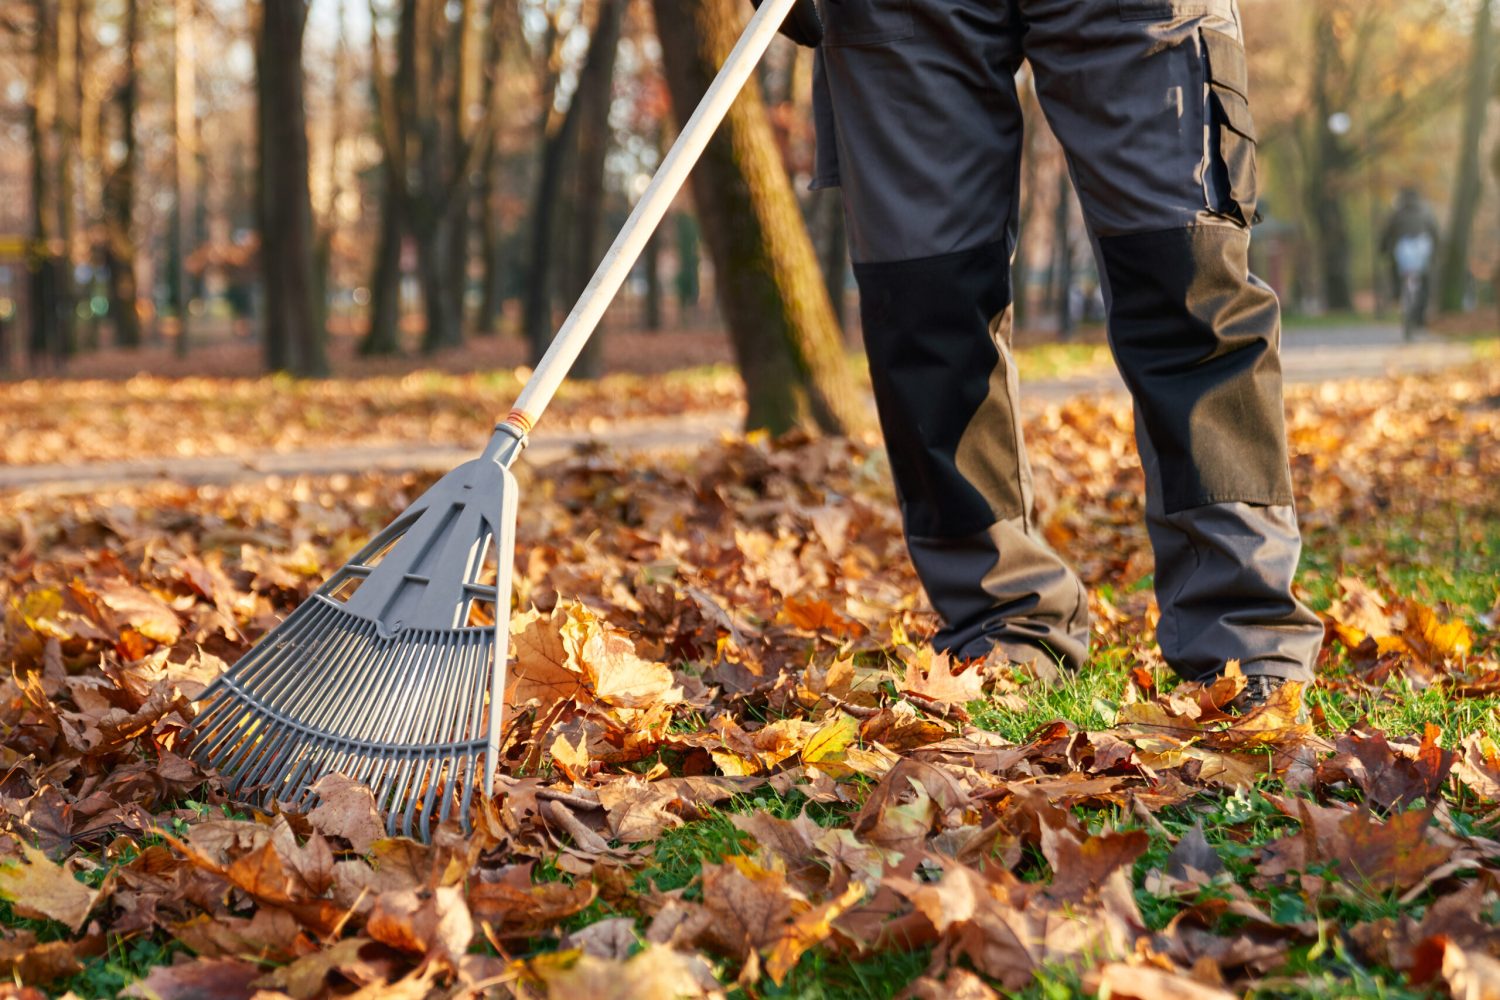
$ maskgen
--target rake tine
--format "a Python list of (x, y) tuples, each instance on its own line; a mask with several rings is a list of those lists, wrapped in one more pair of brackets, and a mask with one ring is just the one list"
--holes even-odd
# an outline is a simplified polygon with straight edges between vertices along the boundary
[[(317, 745), (319, 719), (313, 718), (296, 724), (289, 720), (302, 717), (307, 699), (299, 699), (281, 710), (280, 714), (287, 719), (282, 728), (289, 731), (295, 730), (295, 737), (263, 741), (255, 757), (241, 766), (240, 785), (248, 788), (263, 784), (262, 799), (268, 802), (281, 796), (281, 789), (291, 788), (290, 794), (295, 798), (297, 776), (289, 777), (287, 773)], [(321, 648), (330, 664), (332, 683), (337, 684), (358, 664), (369, 647), (372, 629), (367, 626), (359, 630), (340, 630), (331, 634)]]
[[(281, 713), (271, 708), (282, 689), (289, 688), (295, 694), (297, 677), (294, 670), (285, 669), (281, 677), (271, 679), (269, 688), (263, 694), (260, 690), (242, 691), (239, 696), (263, 715), (270, 715), (271, 720), (283, 723), (278, 731), (270, 734), (271, 745), (262, 740), (247, 738), (223, 759), (215, 761), (220, 769), (235, 772), (266, 753), (275, 746), (296, 735), (296, 729), (285, 725), (285, 718), (277, 718)], [(309, 643), (311, 653), (315, 657), (326, 649), (329, 637), (324, 633), (312, 637)], [(237, 774), (232, 786), (236, 790), (247, 787), (247, 775)]]
[[(284, 709), (286, 716), (307, 718), (299, 739), (266, 746), (260, 757), (259, 766), (250, 768), (245, 780), (249, 782), (271, 778), (301, 758), (305, 760), (306, 748), (317, 741), (307, 730), (316, 731), (326, 720), (326, 713), (304, 715), (304, 711), (311, 706), (306, 696)], [(341, 683), (361, 658), (369, 644), (373, 627), (366, 625), (360, 630), (339, 632), (330, 637), (327, 645), (331, 647), (330, 684), (335, 686)], [(284, 779), (277, 779), (278, 784), (289, 784)], [(267, 795), (273, 794), (267, 785)]]
[[(417, 732), (411, 741), (427, 748), (437, 742), (442, 726), (442, 709), (446, 707), (446, 697), (451, 679), (457, 675), (457, 667), (451, 656), (439, 656), (439, 661), (451, 669), (436, 674), (427, 692), (427, 710), (417, 716)], [(405, 793), (401, 800), (406, 802), (403, 818), (403, 830), (407, 836), (412, 835), (413, 823), (423, 790), (423, 778), (430, 770), (432, 754), (424, 753), (416, 758)], [(429, 833), (423, 824), (422, 836), (425, 840)]]
[[(476, 736), (483, 731), (483, 706), (484, 700), (482, 671), (476, 671), (475, 684), (469, 689), (467, 707), (470, 723), (465, 731)], [(471, 773), (463, 786), (461, 799), (458, 803), (460, 819), (467, 823), (471, 808), (474, 784), (472, 778), (472, 765), (465, 769)], [(476, 658), (481, 664), (490, 656), (490, 651), (493, 647), (493, 639), (486, 643), (483, 632), (476, 634), (474, 643)], [(471, 755), (467, 764), (471, 765), (478, 760), (477, 755)], [(488, 743), (485, 750), (488, 757)]]
[[(438, 641), (428, 644), (420, 676), (425, 683), (418, 689), (413, 691), (401, 721), (402, 728), (395, 742), (400, 746), (420, 747), (417, 737), (422, 727), (422, 717), (429, 709), (432, 691), (436, 684), (435, 673), (442, 666), (440, 653), (444, 650)], [(393, 807), (388, 823), (391, 830), (395, 834), (401, 804), (408, 800), (419, 763), (420, 750), (415, 749), (396, 767), (390, 797)], [(407, 812), (401, 824), (401, 834), (411, 836), (410, 816)]]
[[(244, 735), (243, 725), (237, 725), (235, 717), (248, 709), (249, 701), (236, 679), (232, 687), (227, 678), (209, 690), (205, 698), (208, 707), (194, 723), (198, 738), (194, 753), (216, 768), (219, 764), (219, 748), (227, 741)], [(303, 623), (296, 622), (300, 609), (274, 629), (262, 641), (265, 645), (258, 646), (246, 656), (252, 661), (247, 671), (253, 678), (260, 670), (281, 660), (289, 660), (297, 647), (291, 641), (272, 646), (280, 629), (286, 629), (288, 635), (295, 635), (321, 621), (326, 609), (320, 604), (314, 604), (308, 611)]]
[[(372, 720), (361, 712), (366, 724), (354, 730), (357, 739), (372, 743), (377, 734), (390, 731), (394, 724), (394, 716), (402, 701), (397, 696), (401, 683), (411, 672), (421, 653), (421, 645), (415, 642), (407, 642), (375, 691), (374, 700), (364, 703), (378, 705), (378, 716)], [(372, 749), (356, 751), (351, 743), (351, 752), (362, 757), (362, 763), (351, 772), (351, 776), (374, 787), (375, 783), (374, 771), (384, 766), (386, 758)]]
[[(334, 738), (330, 745), (332, 749), (325, 768), (325, 773), (340, 772), (354, 780), (367, 783), (367, 772), (379, 760), (378, 756), (370, 747), (370, 733), (365, 731), (373, 727), (377, 730), (391, 712), (392, 699), (386, 696), (392, 690), (397, 671), (391, 670), (388, 677), (366, 691), (363, 697), (348, 709), (349, 716), (364, 723), (357, 730)], [(408, 658), (412, 650), (409, 646), (402, 654)]]
[(480, 644), (465, 637), (463, 641), (463, 669), (459, 671), (458, 702), (453, 708), (449, 732), (449, 742), (454, 746), (444, 766), (444, 772), (447, 776), (443, 788), (443, 795), (438, 813), (438, 825), (443, 825), (449, 818), (460, 782), (460, 768), (472, 753), (463, 749), (459, 742), (474, 738), (475, 732), (468, 724), (468, 703), (472, 696), (471, 682), (465, 684), (466, 680), (478, 673), (478, 658), (475, 652), (480, 651)]
[[(465, 678), (471, 676), (475, 665), (472, 658), (472, 645), (459, 641), (458, 652), (453, 658), (459, 665), (447, 684), (444, 697), (444, 706), (438, 733), (442, 737), (441, 743), (451, 747), (447, 755), (439, 754), (434, 759), (434, 771), (428, 794), (423, 809), (425, 827), (430, 825), (439, 792), (447, 793), (443, 786), (445, 770), (449, 765), (444, 762), (444, 755), (454, 760), (462, 751), (461, 746), (467, 735), (463, 730), (464, 725), (463, 700)], [(430, 834), (424, 829), (424, 838)]]
[(348, 651), (340, 665), (337, 677), (322, 700), (308, 716), (307, 727), (324, 735), (314, 740), (311, 747), (287, 781), (287, 785), (294, 790), (298, 788), (305, 774), (310, 774), (307, 784), (314, 784), (327, 770), (317, 766), (327, 754), (331, 741), (339, 738), (338, 729), (332, 727), (341, 720), (352, 717), (345, 707), (358, 688), (358, 669), (373, 651), (378, 652), (383, 645), (373, 625), (364, 625), (359, 632), (349, 633), (353, 639), (348, 644)]

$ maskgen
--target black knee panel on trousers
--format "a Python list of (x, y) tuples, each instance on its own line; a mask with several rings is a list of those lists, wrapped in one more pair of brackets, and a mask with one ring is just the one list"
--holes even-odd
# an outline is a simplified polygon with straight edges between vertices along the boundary
[(1208, 504), (1234, 502), (1283, 506), (1292, 502), (1282, 404), (1278, 304), (1273, 291), (1248, 273), (1248, 230), (1230, 225), (1199, 226), (1098, 240), (1112, 298), (1110, 339), (1124, 378), (1133, 393), (1149, 444), (1159, 457), (1163, 506), (1168, 514)]
[(1010, 304), (1009, 247), (1002, 242), (955, 253), (909, 261), (853, 264), (859, 282), (864, 335), (874, 391), (908, 533), (934, 538), (965, 536), (1022, 512), (1014, 418), (1003, 388), (1004, 373), (991, 324)]

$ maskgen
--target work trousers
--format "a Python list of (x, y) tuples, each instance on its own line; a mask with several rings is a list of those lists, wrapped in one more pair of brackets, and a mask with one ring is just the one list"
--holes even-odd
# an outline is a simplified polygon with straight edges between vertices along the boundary
[(1018, 661), (1044, 656), (1074, 667), (1088, 658), (1088, 609), (1084, 587), (1036, 529), (1031, 474), (1023, 446), (1011, 347), (1012, 283), (1023, 122), (1014, 79), (1023, 59), (1030, 63), (1043, 111), (1065, 152), (1100, 268), (1112, 352), (1133, 397), (1160, 611), (1158, 639), (1165, 661), (1185, 679), (1209, 678), (1237, 660), (1246, 673), (1307, 680), (1323, 634), (1318, 618), (1291, 594), (1300, 548), (1290, 485), (1279, 356), (1279, 305), (1271, 289), (1248, 271), (1248, 247), (1256, 200), (1255, 142), (1239, 16), (1233, 0), (825, 0), (826, 37), (817, 58), (814, 84), (819, 143), (816, 186), (841, 185), (874, 390), (914, 565), (943, 626), (934, 643), (964, 658), (996, 648)]

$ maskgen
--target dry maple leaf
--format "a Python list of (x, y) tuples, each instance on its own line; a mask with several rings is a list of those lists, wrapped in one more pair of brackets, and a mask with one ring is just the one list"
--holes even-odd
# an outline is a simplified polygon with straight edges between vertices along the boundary
[(435, 889), (403, 890), (380, 894), (366, 922), (366, 933), (373, 939), (410, 954), (427, 957), (435, 957), (452, 965), (466, 952), (474, 934), (474, 925), (462, 890), (457, 887), (439, 887)]
[(982, 696), (985, 678), (978, 664), (965, 666), (956, 663), (949, 654), (933, 652), (930, 647), (925, 646), (906, 659), (906, 673), (901, 690), (937, 703), (961, 706)]
[(604, 807), (612, 836), (625, 843), (640, 843), (656, 840), (665, 830), (682, 824), (682, 818), (673, 811), (679, 797), (674, 789), (632, 777), (624, 777), (618, 780), (602, 783), (596, 790), (600, 803)]
[(1441, 729), (1429, 723), (1425, 727), (1421, 742), (1410, 755), (1396, 752), (1383, 732), (1354, 729), (1337, 739), (1334, 757), (1318, 764), (1317, 779), (1324, 784), (1346, 779), (1358, 785), (1370, 801), (1382, 810), (1399, 811), (1420, 800), (1432, 803), (1438, 799), (1457, 758), (1455, 753), (1440, 748)]
[(497, 873), (486, 872), (483, 877), (469, 881), (468, 900), (473, 916), (484, 924), (488, 935), (502, 940), (521, 937), (532, 937), (551, 930), (560, 922), (586, 909), (598, 895), (598, 886), (591, 881), (581, 880), (573, 884), (561, 882), (537, 882), (532, 878), (533, 864), (510, 865)]
[(0, 898), (10, 902), (19, 915), (59, 921), (76, 933), (100, 897), (100, 893), (78, 881), (69, 869), (53, 862), (42, 852), (28, 845), (11, 841), (8, 846), (20, 850), (0, 859)]
[(1500, 747), (1491, 736), (1483, 732), (1474, 732), (1464, 739), (1461, 745), (1463, 755), (1455, 762), (1453, 771), (1460, 781), (1482, 800), (1493, 803), (1500, 803)]
[(33, 985), (45, 985), (78, 972), (83, 968), (83, 959), (102, 954), (106, 947), (105, 935), (93, 924), (89, 935), (82, 941), (59, 940), (38, 942), (34, 932), (22, 929), (6, 932), (0, 943), (0, 974)]
[(99, 587), (95, 592), (100, 600), (119, 615), (131, 627), (153, 641), (165, 645), (172, 645), (181, 634), (181, 622), (176, 612), (159, 598), (139, 586), (116, 580)]
[(766, 962), (766, 972), (779, 987), (805, 953), (829, 938), (833, 932), (833, 922), (865, 897), (865, 889), (858, 884), (850, 886), (841, 894), (797, 915), (783, 931), (770, 949)]
[(308, 822), (326, 836), (338, 836), (348, 841), (355, 852), (365, 854), (376, 841), (386, 837), (385, 823), (375, 803), (373, 794), (367, 786), (341, 774), (332, 773), (322, 777), (312, 789), (317, 796), (318, 805), (307, 814)]
[(266, 973), (250, 984), (259, 989), (276, 989), (296, 1000), (308, 1000), (331, 995), (350, 996), (346, 993), (334, 994), (330, 992), (329, 976), (336, 976), (334, 983), (342, 986), (349, 981), (374, 991), (376, 996), (394, 998), (405, 995), (406, 987), (395, 985), (411, 963), (405, 956), (364, 936), (343, 939)]

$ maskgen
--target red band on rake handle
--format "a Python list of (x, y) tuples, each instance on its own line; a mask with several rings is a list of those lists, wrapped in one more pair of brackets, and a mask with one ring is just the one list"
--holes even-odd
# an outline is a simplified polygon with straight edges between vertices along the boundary
[(527, 413), (518, 409), (513, 409), (507, 416), (504, 423), (516, 429), (524, 436), (529, 435), (534, 426), (534, 419)]

